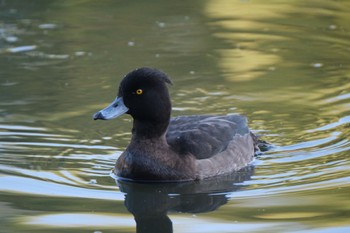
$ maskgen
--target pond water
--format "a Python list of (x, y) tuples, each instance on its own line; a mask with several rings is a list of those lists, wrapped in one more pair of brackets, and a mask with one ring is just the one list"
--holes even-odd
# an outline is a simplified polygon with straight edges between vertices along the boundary
[[(1, 0), (0, 6), (0, 232), (136, 232), (187, 232), (350, 232), (350, 13), (350, 1), (308, 0), (285, 1), (281, 0), (263, 1), (233, 0), (177, 1), (38, 1)], [(118, 184), (109, 174), (116, 160), (130, 139), (131, 118), (127, 115), (112, 121), (92, 121), (92, 114), (108, 104), (116, 95), (118, 82), (126, 73), (140, 66), (156, 67), (171, 75), (174, 84), (171, 88), (174, 115), (239, 113), (248, 116), (251, 128), (274, 145), (273, 149), (257, 157), (253, 165), (231, 177), (191, 183), (173, 184)]]

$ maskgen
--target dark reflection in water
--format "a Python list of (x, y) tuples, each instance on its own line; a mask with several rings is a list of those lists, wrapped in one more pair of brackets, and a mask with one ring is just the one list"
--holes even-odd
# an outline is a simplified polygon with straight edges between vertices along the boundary
[(222, 176), (206, 180), (193, 182), (173, 183), (139, 183), (117, 180), (117, 184), (122, 192), (126, 193), (125, 198), (125, 205), (129, 212), (133, 214), (136, 222), (136, 229), (138, 233), (168, 233), (173, 232), (172, 222), (168, 215), (170, 211), (195, 214), (215, 211), (221, 206), (227, 203), (228, 199), (227, 194), (239, 190), (242, 186), (242, 182), (249, 180), (254, 172), (254, 167), (250, 166), (228, 176)]

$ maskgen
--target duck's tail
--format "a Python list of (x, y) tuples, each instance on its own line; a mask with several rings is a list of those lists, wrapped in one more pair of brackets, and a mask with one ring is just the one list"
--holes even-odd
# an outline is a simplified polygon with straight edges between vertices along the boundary
[(263, 152), (267, 151), (272, 148), (272, 144), (269, 143), (264, 140), (260, 139), (261, 135), (255, 135), (254, 133), (250, 132), (252, 138), (253, 138), (255, 149), (255, 155), (258, 155), (262, 153)]

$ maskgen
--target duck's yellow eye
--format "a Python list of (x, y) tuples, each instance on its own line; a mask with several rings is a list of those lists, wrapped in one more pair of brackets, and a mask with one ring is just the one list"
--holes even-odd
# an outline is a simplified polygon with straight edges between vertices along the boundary
[(136, 89), (136, 94), (139, 95), (140, 95), (144, 92), (143, 91), (142, 89), (138, 89), (137, 91)]

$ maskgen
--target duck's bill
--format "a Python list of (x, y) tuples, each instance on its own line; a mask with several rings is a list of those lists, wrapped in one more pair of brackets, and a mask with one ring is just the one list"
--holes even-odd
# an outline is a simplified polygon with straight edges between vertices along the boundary
[(93, 115), (93, 119), (96, 120), (100, 119), (103, 120), (107, 120), (115, 118), (125, 113), (129, 110), (125, 105), (122, 97), (117, 97), (109, 106), (101, 110)]

